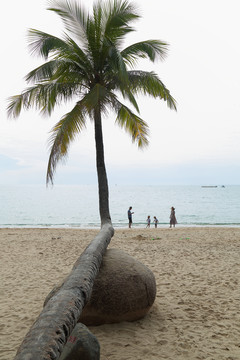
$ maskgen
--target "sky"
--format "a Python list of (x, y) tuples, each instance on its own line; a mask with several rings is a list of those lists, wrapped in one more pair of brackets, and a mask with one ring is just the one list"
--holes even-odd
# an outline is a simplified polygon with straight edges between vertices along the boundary
[[(240, 30), (239, 13), (240, 7), (239, 0), (171, 0), (165, 1), (147, 0), (135, 0), (141, 17), (134, 25), (136, 31), (128, 36), (127, 41), (131, 43), (149, 39), (158, 39), (169, 43), (168, 57), (162, 62), (152, 63), (147, 60), (141, 61), (136, 68), (149, 71), (155, 71), (177, 101), (177, 112), (169, 109), (164, 101), (149, 98), (139, 97), (140, 116), (148, 123), (150, 132), (148, 149), (139, 150), (128, 135), (114, 123), (114, 114), (110, 113), (103, 121), (103, 125), (106, 167), (110, 184), (130, 184), (217, 185), (240, 184), (240, 53), (239, 38)], [(31, 56), (27, 41), (27, 30), (32, 28), (44, 31), (61, 37), (65, 27), (56, 14), (47, 10), (48, 4), (46, 0), (14, 0), (2, 3), (2, 17), (0, 25), (2, 37), (1, 47), (0, 128), (0, 184), (45, 184), (47, 163), (49, 154), (48, 141), (52, 127), (68, 111), (74, 106), (74, 102), (63, 105), (55, 110), (51, 117), (43, 117), (35, 110), (23, 111), (18, 119), (7, 119), (7, 99), (11, 96), (21, 93), (28, 85), (24, 80), (25, 75), (45, 60)], [(58, 165), (54, 184), (96, 184), (95, 150), (93, 124), (89, 122), (87, 127), (71, 146), (66, 163)], [(91, 11), (93, 0), (82, 0), (82, 4)]]

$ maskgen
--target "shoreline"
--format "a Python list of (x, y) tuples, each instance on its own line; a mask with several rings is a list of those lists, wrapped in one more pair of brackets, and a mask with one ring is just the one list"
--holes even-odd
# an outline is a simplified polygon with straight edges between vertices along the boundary
[[(25, 229), (57, 229), (62, 230), (60, 229), (72, 230), (76, 229), (77, 230), (100, 230), (100, 225), (93, 226), (89, 227), (82, 226), (60, 225), (38, 225), (40, 226), (34, 225), (18, 225), (20, 226), (14, 225), (0, 225), (0, 230), (3, 229), (14, 229), (18, 230)], [(240, 228), (240, 224), (234, 224), (236, 223), (228, 224), (220, 224), (216, 223), (218, 224), (177, 224), (175, 228), (175, 229), (194, 228), (230, 228)], [(155, 228), (153, 223), (148, 229), (152, 230), (159, 229), (161, 230), (169, 228), (169, 224), (165, 223), (166, 224), (158, 224), (158, 228)], [(116, 224), (113, 224), (114, 229), (124, 230), (128, 229), (128, 223), (127, 223), (123, 225), (125, 226), (116, 226)], [(132, 227), (133, 231), (134, 229), (138, 230), (142, 230), (146, 229), (146, 224), (142, 224), (138, 226), (134, 225)]]
[[(200, 359), (237, 360), (240, 356), (240, 312), (239, 308), (240, 290), (239, 284), (240, 266), (240, 227), (185, 227), (177, 226), (172, 229), (159, 227), (123, 229), (115, 228), (115, 233), (108, 248), (118, 248), (133, 256), (151, 269), (155, 275), (157, 287), (157, 295), (153, 306), (145, 318), (135, 322), (88, 327), (98, 339), (101, 347), (101, 360), (132, 360), (145, 358), (152, 360), (166, 359), (171, 360)], [(20, 343), (41, 311), (45, 298), (55, 285), (69, 274), (76, 260), (100, 229), (56, 228), (0, 228), (1, 263), (0, 274), (2, 280), (0, 297), (1, 335), (0, 360), (12, 360)]]

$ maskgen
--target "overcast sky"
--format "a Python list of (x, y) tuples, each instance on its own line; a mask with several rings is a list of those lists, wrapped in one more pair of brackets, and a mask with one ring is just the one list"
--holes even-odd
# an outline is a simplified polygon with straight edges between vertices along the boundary
[[(150, 146), (143, 151), (138, 150), (126, 133), (114, 124), (113, 113), (104, 119), (105, 160), (110, 184), (240, 184), (240, 53), (239, 38), (240, 30), (239, 13), (240, 7), (239, 0), (167, 0), (135, 0), (142, 17), (135, 24), (136, 32), (130, 35), (128, 39), (131, 43), (147, 39), (160, 39), (169, 43), (169, 54), (165, 61), (154, 64), (148, 61), (140, 62), (138, 68), (157, 72), (160, 78), (170, 90), (178, 105), (178, 112), (171, 111), (164, 102), (145, 98), (138, 98), (142, 118), (150, 125)], [(1, 31), (2, 36), (1, 49), (1, 58), (0, 117), (1, 121), (0, 142), (0, 184), (44, 184), (49, 151), (48, 146), (49, 132), (53, 126), (74, 104), (64, 105), (56, 110), (50, 118), (43, 118), (34, 110), (22, 112), (17, 120), (8, 120), (6, 114), (7, 98), (21, 92), (27, 85), (24, 81), (24, 76), (44, 60), (31, 57), (27, 47), (27, 29), (33, 28), (61, 36), (64, 27), (57, 15), (47, 10), (48, 5), (45, 0), (15, 0), (2, 2)], [(96, 183), (94, 136), (92, 124), (89, 123), (87, 128), (71, 147), (67, 164), (58, 166), (54, 184), (85, 184)], [(85, 7), (90, 9), (93, 1), (83, 0)]]

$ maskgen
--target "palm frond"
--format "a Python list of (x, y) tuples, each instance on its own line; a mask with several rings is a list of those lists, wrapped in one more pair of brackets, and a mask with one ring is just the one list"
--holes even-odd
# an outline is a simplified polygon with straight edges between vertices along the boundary
[(67, 49), (68, 47), (65, 41), (55, 36), (53, 36), (47, 33), (34, 29), (30, 29), (28, 32), (28, 36), (29, 48), (32, 54), (36, 54), (37, 56), (41, 56), (47, 59), (50, 53), (53, 53), (57, 50), (61, 49)]
[[(111, 88), (111, 87), (116, 90), (119, 90), (121, 93), (124, 99), (127, 99), (133, 106), (138, 113), (139, 113), (139, 109), (138, 104), (131, 88), (131, 86), (126, 86), (126, 83), (122, 82), (118, 77), (114, 77), (112, 80), (112, 85), (110, 81), (109, 84), (109, 88)], [(129, 82), (129, 77), (128, 80)]]
[[(58, 50), (55, 55), (54, 58), (57, 64), (58, 64), (56, 73), (64, 72), (69, 73), (74, 72), (77, 77), (77, 72), (83, 75), (84, 74), (86, 79), (90, 80), (94, 71), (93, 64), (90, 57), (88, 53), (77, 44), (72, 38), (65, 34), (64, 40), (66, 45), (66, 47)], [(55, 77), (59, 76), (55, 74)]]
[(137, 102), (132, 92), (128, 89), (123, 89), (122, 94), (124, 98), (127, 98), (134, 107), (135, 109), (138, 113), (140, 112), (139, 109)]
[(94, 4), (93, 7), (93, 22), (95, 29), (95, 41), (97, 45), (98, 48), (100, 48), (102, 40), (103, 35), (102, 31), (103, 21), (103, 7), (98, 5), (99, 4)]
[(147, 123), (138, 116), (131, 111), (128, 107), (116, 100), (115, 105), (115, 109), (118, 108), (117, 119), (116, 117), (116, 122), (120, 127), (125, 129), (130, 135), (132, 137), (132, 141), (137, 143), (138, 147), (141, 148), (145, 147), (149, 144), (148, 137), (148, 127)]
[(20, 115), (22, 109), (28, 110), (30, 108), (35, 106), (35, 107), (39, 109), (42, 104), (43, 106), (42, 101), (39, 96), (41, 91), (41, 87), (37, 86), (33, 86), (26, 89), (25, 91), (18, 95), (13, 96), (8, 99), (8, 103), (9, 103), (7, 107), (8, 116), (16, 118)]
[(167, 102), (168, 107), (171, 109), (177, 110), (176, 100), (171, 96), (170, 92), (159, 78), (154, 72), (136, 71), (129, 71), (128, 74), (132, 92), (140, 94), (149, 95), (155, 98), (160, 98)]
[(94, 19), (93, 19), (89, 17), (87, 24), (86, 30), (86, 34), (88, 43), (88, 55), (91, 59), (94, 65), (93, 66), (96, 72), (99, 68), (99, 64), (101, 48), (102, 38), (101, 40), (101, 35), (99, 34), (100, 30), (95, 23)]
[(108, 51), (108, 66), (111, 70), (113, 72), (117, 73), (118, 77), (121, 81), (125, 83), (125, 87), (127, 85), (129, 80), (128, 77), (126, 65), (120, 51), (114, 46), (110, 46)]
[(56, 59), (51, 61), (47, 62), (28, 73), (25, 77), (26, 82), (31, 82), (35, 83), (36, 82), (45, 81), (48, 79), (52, 78), (55, 71), (58, 66)]
[(89, 54), (84, 51), (72, 38), (67, 35), (65, 35), (65, 40), (68, 45), (69, 45), (69, 49), (68, 52), (62, 54), (63, 57), (70, 60), (75, 63), (87, 74), (91, 73), (93, 71), (93, 67), (91, 62), (90, 59)]
[(54, 109), (56, 104), (60, 104), (63, 100), (66, 101), (70, 100), (79, 90), (79, 84), (70, 83), (64, 84), (53, 82), (48, 82), (44, 84), (39, 84), (35, 86), (27, 88), (27, 90), (18, 95), (13, 96), (9, 98), (9, 104), (7, 108), (9, 118), (10, 117), (18, 117), (22, 109), (36, 108), (38, 110), (44, 115), (46, 114), (50, 115)]
[[(78, 83), (75, 83), (68, 78), (69, 79), (64, 79), (63, 83), (54, 81), (39, 85), (39, 96), (38, 94), (39, 99), (34, 98), (33, 100), (36, 105), (39, 108), (42, 115), (50, 115), (54, 109), (56, 105), (60, 105), (63, 102), (67, 102), (71, 100), (74, 96), (80, 92), (81, 88)], [(72, 74), (73, 80), (75, 75)]]
[(83, 6), (76, 2), (65, 0), (49, 0), (48, 2), (50, 7), (47, 9), (54, 12), (58, 14), (61, 18), (65, 26), (66, 30), (75, 35), (83, 44), (87, 46), (86, 29), (89, 16)]
[(75, 138), (83, 129), (86, 125), (86, 118), (87, 110), (80, 100), (76, 105), (71, 111), (64, 116), (62, 118), (53, 128), (51, 131), (51, 135), (49, 141), (50, 153), (47, 170), (47, 177), (46, 181), (48, 185), (49, 182), (53, 183), (53, 179), (56, 168), (59, 161), (64, 161), (67, 157), (70, 144)]
[[(8, 98), (8, 100), (7, 113), (9, 118), (17, 118), (20, 114), (23, 107), (24, 100), (22, 95), (16, 95)], [(25, 108), (27, 108), (26, 106)]]
[(130, 32), (136, 30), (128, 24), (136, 20), (140, 17), (138, 14), (135, 6), (127, 1), (122, 1), (114, 0), (113, 2), (109, 2), (104, 5), (99, 1), (99, 6), (103, 6), (104, 6), (105, 21), (105, 26), (104, 37), (108, 39), (116, 45), (120, 45), (121, 39)]
[(147, 58), (153, 62), (158, 58), (162, 60), (164, 60), (167, 55), (168, 48), (168, 44), (159, 40), (148, 40), (140, 42), (131, 45), (121, 51), (121, 54), (123, 58), (130, 66), (134, 66), (139, 58)]

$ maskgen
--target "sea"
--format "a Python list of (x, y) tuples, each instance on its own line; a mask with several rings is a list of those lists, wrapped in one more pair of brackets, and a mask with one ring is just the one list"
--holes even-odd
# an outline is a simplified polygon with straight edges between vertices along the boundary
[[(190, 186), (183, 186), (119, 185), (109, 185), (109, 197), (111, 218), (114, 228), (123, 228), (128, 227), (127, 210), (132, 205), (133, 217), (133, 228), (145, 228), (147, 216), (150, 215), (152, 222), (155, 215), (159, 221), (158, 227), (169, 227), (170, 207), (174, 206), (179, 227), (190, 226), (240, 226), (240, 186), (221, 185), (206, 187), (194, 185)], [(0, 185), (0, 228), (7, 228), (100, 228), (100, 223), (97, 185), (56, 185), (48, 188), (43, 185), (22, 186), (6, 185)]]

